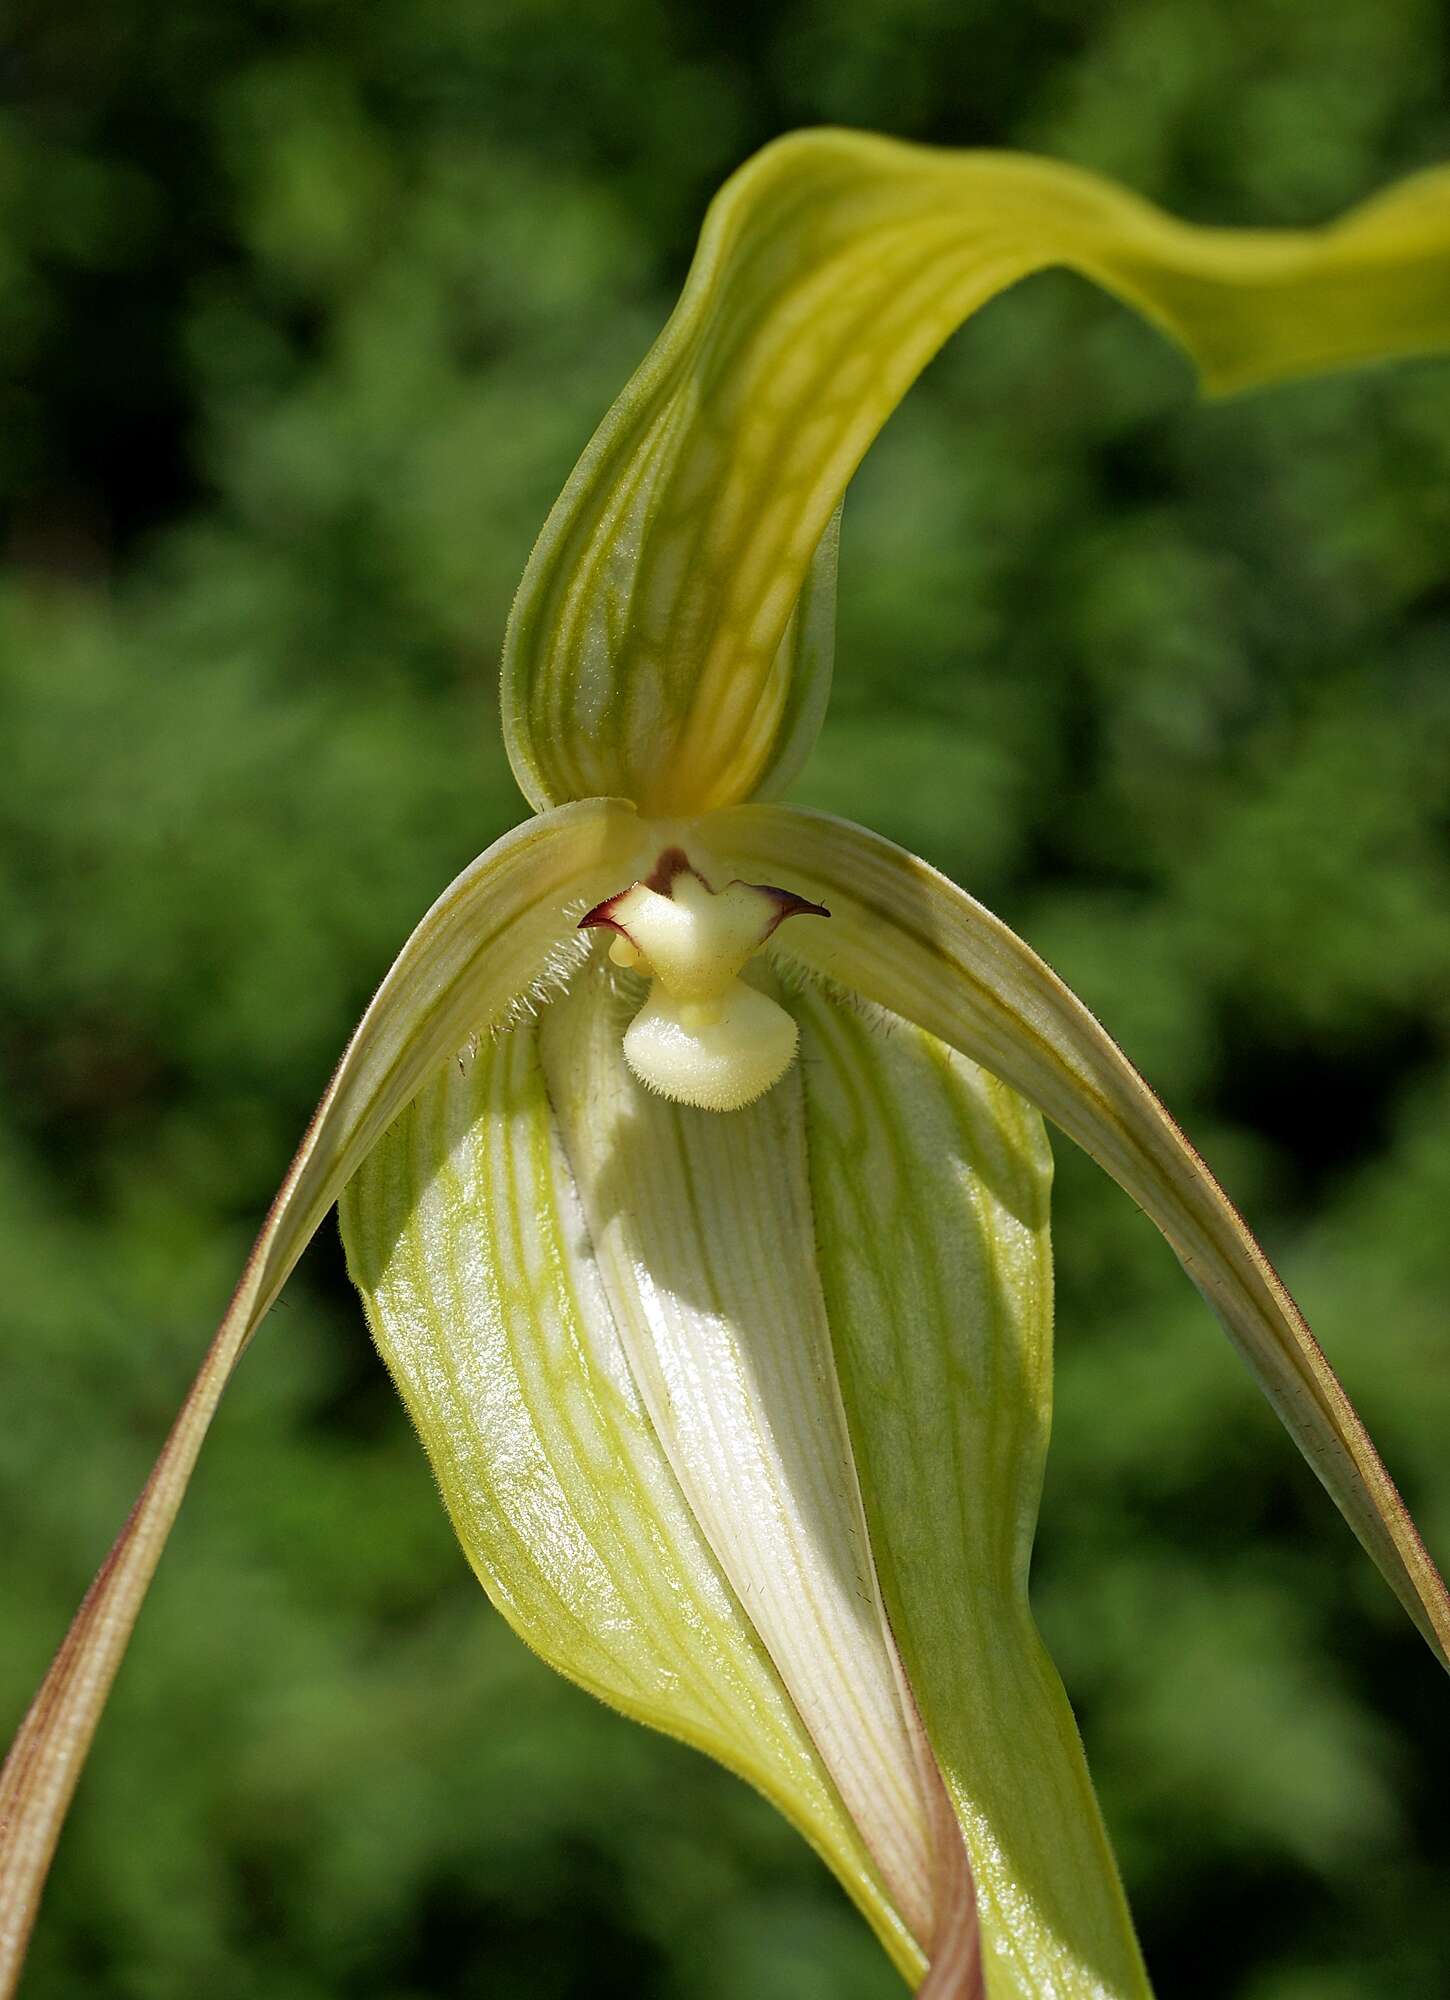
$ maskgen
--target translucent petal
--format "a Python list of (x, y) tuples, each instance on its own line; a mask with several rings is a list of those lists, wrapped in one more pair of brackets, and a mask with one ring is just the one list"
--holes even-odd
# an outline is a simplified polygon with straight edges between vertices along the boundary
[(921, 1941), (932, 1935), (934, 1772), (925, 1777), (896, 1656), (883, 1616), (817, 1271), (799, 1082), (790, 1074), (753, 1106), (725, 1114), (685, 1107), (649, 1094), (632, 1076), (620, 1051), (624, 1028), (637, 1001), (599, 967), (548, 1013), (541, 1034), (546, 1080), (599, 1262), (600, 1276), (645, 1406), (696, 1519), (767, 1650), (906, 1923)]
[(898, 1017), (811, 981), (795, 993), (819, 1265), (885, 1604), (930, 1742), (967, 1838), (976, 1885), (988, 1993), (994, 2000), (1146, 1995), (1147, 1982), (1069, 1706), (1031, 1618), (1026, 1587), (1051, 1411), (1052, 1274), (1048, 1222), (1051, 1158), (1039, 1115), (1008, 1087)]
[(1402, 1501), (1339, 1380), (1268, 1260), (1216, 1180), (1158, 1099), (1086, 1007), (1012, 931), (936, 870), (879, 836), (827, 815), (757, 805), (712, 817), (694, 844), (703, 855), (707, 838), (721, 865), (747, 872), (764, 868), (799, 891), (829, 902), (831, 923), (799, 927), (775, 947), (782, 961), (808, 965), (923, 1027), (1021, 1091), (1106, 1168), (1157, 1224), (1225, 1328), (1296, 1443), (1443, 1663), (1450, 1648), (1450, 1599)]
[(533, 1023), (493, 1039), (446, 1066), (386, 1134), (343, 1195), (339, 1208), (351, 1271), (365, 1298), (371, 1327), (427, 1451), (461, 1543), (495, 1605), (548, 1663), (628, 1714), (700, 1747), (754, 1783), (806, 1834), (844, 1882), (906, 1975), (919, 1977), (923, 1964), (752, 1625), (701, 1534), (637, 1392), (545, 1092)]
[(388, 1125), (433, 1071), (477, 1029), (500, 1018), (572, 939), (579, 898), (594, 900), (637, 866), (637, 823), (627, 807), (597, 800), (533, 820), (494, 844), (443, 893), (405, 944), (349, 1044), (262, 1228), (226, 1315), (131, 1515), (92, 1585), (14, 1741), (0, 1778), (0, 1993), (17, 1977), (56, 1839), (111, 1684), (226, 1381), (240, 1354), (338, 1193)]
[(600, 427), (546, 524), (520, 587), (506, 641), (502, 696), (510, 756), (520, 784), (536, 807), (603, 792), (628, 797), (650, 814), (694, 813), (779, 791), (803, 762), (817, 731), (830, 671), (835, 512), (857, 463), (919, 372), (966, 317), (1026, 274), (1056, 264), (1079, 271), (1132, 305), (1190, 351), (1210, 388), (1223, 389), (1450, 343), (1450, 172), (1409, 179), (1322, 231), (1237, 231), (1187, 226), (1110, 183), (1064, 163), (1008, 153), (937, 151), (844, 131), (791, 134), (750, 159), (712, 203), (682, 297), (658, 341)]

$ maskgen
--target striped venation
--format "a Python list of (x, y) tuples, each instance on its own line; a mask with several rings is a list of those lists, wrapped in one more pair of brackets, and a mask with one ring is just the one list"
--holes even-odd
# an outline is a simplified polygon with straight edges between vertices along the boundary
[(798, 1080), (789, 1076), (750, 1108), (726, 1115), (684, 1108), (647, 1094), (624, 1067), (620, 1039), (637, 997), (617, 992), (598, 968), (548, 1011), (541, 1031), (545, 1073), (569, 1163), (579, 1185), (605, 1288), (642, 1397), (697, 1520), (770, 1654), (898, 1908), (917, 1938), (932, 1936), (932, 1815), (939, 1781), (921, 1766), (900, 1689), (899, 1664), (885, 1626), (816, 1271)]
[(1443, 1663), (1450, 1652), (1450, 1597), (1362, 1423), (1295, 1304), (1230, 1201), (1169, 1114), (1092, 1014), (1016, 934), (938, 872), (877, 834), (822, 814), (781, 807), (741, 807), (703, 821), (693, 845), (722, 873), (781, 881), (831, 908), (832, 921), (782, 939), (781, 957), (814, 967), (930, 1031), (1022, 1092), (1098, 1161), (1154, 1220), (1219, 1318), (1300, 1449)]
[(586, 1227), (557, 1139), (540, 1071), (536, 1027), (529, 1023), (447, 1064), (375, 1148), (339, 1203), (345, 1244), (375, 1339), (412, 1415), (464, 1550), (493, 1601), (521, 1637), (553, 1666), (623, 1712), (700, 1747), (759, 1787), (806, 1835), (847, 1887), (908, 1979), (919, 1978), (924, 1960), (893, 1907), (761, 1643), (698, 1529), (641, 1403), (589, 1248)]
[[(716, 255), (744, 221), (717, 201), (709, 214), (684, 293), (669, 323), (588, 445), (539, 537), (512, 608), (503, 656), (503, 722), (512, 768), (527, 798), (540, 810), (562, 800), (613, 792), (636, 798), (636, 772), (650, 784), (679, 722), (681, 689), (676, 685), (658, 687), (659, 712), (637, 742), (629, 740), (628, 718), (639, 718), (641, 675), (630, 667), (629, 644), (645, 627), (636, 612), (639, 560), (649, 543), (650, 518), (643, 500), (672, 473), (677, 455), (673, 447), (699, 412), (693, 365), (711, 329), (705, 307)], [(709, 505), (709, 466), (694, 492), (677, 482), (671, 491), (672, 520), (685, 522), (681, 550), (688, 545), (690, 519)], [(814, 196), (808, 188), (785, 196), (775, 230)], [(831, 546), (821, 584), (834, 599), (835, 549)], [(773, 227), (755, 221), (756, 248), (763, 246)], [(792, 650), (787, 634), (778, 667), (782, 679)], [(830, 673), (830, 654), (813, 664)], [(631, 533), (622, 538), (618, 529), (628, 519)], [(676, 565), (681, 584), (694, 585)]]
[(748, 798), (768, 774), (783, 783), (809, 744), (791, 730), (790, 674), (815, 670), (781, 648), (814, 551), (857, 463), (921, 369), (969, 315), (1021, 277), (1052, 264), (1076, 269), (1132, 305), (1194, 355), (1209, 386), (1228, 388), (1450, 343), (1450, 176), (1409, 180), (1325, 230), (1221, 231), (1182, 224), (1111, 184), (1065, 164), (1023, 155), (944, 152), (835, 131), (790, 135), (747, 162), (712, 205), (682, 298), (656, 345), (601, 426), (543, 532), (520, 589), (504, 652), (504, 710), (514, 769), (536, 805), (602, 790), (626, 794), (652, 814), (698, 812)]
[(655, 497), (672, 461), (674, 444), (686, 427), (691, 411), (684, 399), (665, 402), (650, 422), (631, 459), (616, 466), (613, 480), (598, 483), (596, 505), (580, 528), (579, 560), (574, 571), (560, 576), (543, 614), (548, 624), (547, 663), (531, 691), (534, 741), (548, 745), (549, 768), (558, 775), (548, 795), (528, 783), (523, 787), (536, 807), (558, 797), (580, 798), (615, 792), (629, 775), (614, 752), (617, 740), (628, 736), (631, 713), (640, 707), (639, 677), (618, 672), (633, 621), (636, 572), (632, 554), (645, 537)]
[(17, 1981), (54, 1845), (112, 1682), (231, 1370), (334, 1199), (372, 1144), (433, 1070), (476, 1028), (498, 1017), (538, 975), (553, 948), (572, 933), (565, 904), (607, 892), (629, 867), (638, 835), (634, 815), (616, 803), (592, 800), (534, 820), (495, 843), (442, 894), (405, 944), (348, 1046), (254, 1245), (236, 1291), (138, 1500), (85, 1598), (17, 1734), (0, 1777), (0, 1995)]
[[(696, 491), (692, 497), (677, 479), (670, 488), (670, 534), (649, 534), (651, 513), (665, 513), (657, 496), (679, 461), (693, 405), (683, 397), (654, 420), (628, 471), (599, 493), (597, 511), (588, 518), (587, 551), (548, 604), (549, 651), (533, 685), (528, 745), (547, 744), (547, 772), (519, 771), (527, 744), (516, 730), (509, 730), (516, 772), (533, 803), (621, 792), (635, 799), (656, 790), (678, 717), (679, 692), (669, 668), (683, 642), (677, 628), (678, 589), (700, 557), (695, 545), (708, 497), (708, 467), (692, 454)], [(783, 631), (757, 682), (749, 684), (751, 739), (731, 754), (751, 758), (754, 790), (771, 795), (791, 780), (813, 744), (828, 697), (832, 670), (839, 520), (835, 518), (816, 539)], [(652, 558), (644, 571), (633, 562), (633, 552), (648, 542)]]
[[(705, 810), (750, 795), (778, 725), (777, 704), (766, 699), (768, 668), (817, 538), (887, 416), (953, 331), (988, 300), (1047, 260), (1046, 250), (1001, 244), (987, 227), (964, 228), (959, 218), (917, 213), (857, 237), (812, 269), (813, 246), (801, 249), (805, 277), (779, 296), (729, 361), (711, 367), (714, 380), (736, 369), (723, 412), (712, 401), (713, 380), (701, 400), (704, 413), (676, 477), (683, 483), (704, 483), (693, 457), (723, 472), (710, 512), (697, 518), (689, 557), (679, 559), (697, 582), (668, 630), (664, 658), (697, 662), (679, 734), (649, 790), (631, 790), (646, 811)], [(641, 593), (649, 599), (653, 578), (642, 564)]]
[(1051, 1159), (1039, 1114), (1006, 1086), (905, 1021), (810, 981), (795, 994), (821, 1275), (883, 1594), (929, 1740), (969, 1843), (991, 2000), (1145, 1999), (1148, 1984), (1069, 1706), (1027, 1607), (1027, 1575), (1051, 1415), (1052, 1268), (1048, 1224)]
[(759, 700), (760, 709), (776, 718), (772, 741), (761, 741), (759, 761), (751, 782), (751, 796), (772, 799), (785, 791), (812, 750), (828, 705), (834, 662), (838, 560), (842, 507), (839, 502), (812, 556), (807, 575)]
[[(700, 809), (750, 795), (768, 772), (781, 784), (795, 768), (781, 745), (792, 711), (793, 670), (829, 674), (830, 663), (792, 659), (788, 627), (813, 556), (847, 483), (888, 413), (954, 329), (996, 293), (1050, 257), (1046, 250), (1003, 249), (986, 225), (964, 231), (960, 218), (918, 213), (848, 238), (821, 263), (809, 204), (795, 201), (788, 219), (764, 228), (752, 260), (779, 263), (796, 277), (770, 298), (768, 317), (727, 307), (694, 350), (679, 405), (691, 421), (652, 420), (624, 490), (649, 496), (651, 519), (634, 521), (624, 570), (607, 526), (619, 516), (619, 489), (602, 491), (575, 574), (557, 602), (556, 622), (532, 692), (532, 741), (548, 743), (553, 797), (620, 791), (654, 814)], [(607, 659), (614, 684), (602, 733), (598, 708), (601, 662)]]

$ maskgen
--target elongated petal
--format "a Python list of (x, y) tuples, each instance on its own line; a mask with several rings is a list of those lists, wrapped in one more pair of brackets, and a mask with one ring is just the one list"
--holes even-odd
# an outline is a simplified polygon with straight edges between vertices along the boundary
[(579, 899), (594, 901), (631, 868), (636, 834), (633, 814), (618, 804), (596, 800), (526, 824), (493, 846), (444, 892), (409, 939), (378, 991), (344, 1056), (258, 1237), (232, 1302), (136, 1505), (83, 1602), (12, 1746), (0, 1780), (0, 1994), (12, 1991), (59, 1829), (108, 1692), (225, 1383), (237, 1359), (338, 1193), (389, 1123), (433, 1072), (477, 1029), (499, 1018), (543, 971), (551, 953), (570, 937)]
[(811, 982), (795, 993), (819, 1265), (884, 1598), (925, 1727), (968, 1841), (977, 1888), (988, 1993), (996, 2000), (1095, 2000), (1148, 1993), (1143, 1967), (1066, 1698), (1032, 1622), (1026, 1586), (1051, 1410), (1052, 1268), (1047, 1218), (1052, 1162), (1039, 1114), (1005, 1085), (899, 1018)]
[(1450, 343), (1450, 172), (1411, 179), (1320, 232), (1195, 229), (1081, 169), (1024, 155), (937, 151), (834, 130), (778, 140), (745, 165), (713, 202), (681, 300), (659, 340), (600, 428), (546, 525), (522, 583), (506, 642), (503, 689), (510, 754), (520, 783), (536, 806), (601, 792), (629, 797), (651, 814), (697, 813), (782, 786), (808, 749), (824, 693), (829, 647), (796, 645), (825, 603), (833, 543), (822, 540), (856, 464), (921, 369), (970, 313), (1031, 271), (1062, 264), (1096, 280), (1183, 343), (1214, 390)]
[(924, 1776), (878, 1591), (817, 1272), (798, 1079), (790, 1075), (751, 1107), (724, 1115), (682, 1106), (648, 1094), (624, 1064), (621, 1037), (638, 995), (618, 992), (605, 967), (596, 967), (546, 1016), (542, 1041), (546, 1079), (599, 1262), (600, 1276), (646, 1408), (691, 1509), (761, 1639), (908, 1926), (924, 1942), (932, 1935), (934, 1774)]
[(513, 1029), (443, 1069), (373, 1151), (339, 1204), (351, 1271), (364, 1295), (373, 1332), (413, 1417), (465, 1550), (498, 1609), (550, 1664), (628, 1714), (702, 1748), (750, 1780), (799, 1826), (842, 1879), (909, 1979), (924, 1966), (755, 1631), (699, 1530), (635, 1388), (547, 1100), (533, 1023)]
[(1450, 1598), (1362, 1423), (1295, 1304), (1223, 1190), (1157, 1098), (1090, 1012), (1013, 932), (937, 871), (875, 834), (822, 814), (760, 805), (720, 815), (709, 823), (708, 839), (724, 866), (768, 869), (796, 889), (830, 903), (832, 922), (782, 938), (780, 956), (812, 966), (923, 1027), (1021, 1091), (1104, 1166), (1154, 1220), (1221, 1321), (1300, 1449), (1443, 1663), (1450, 1651)]

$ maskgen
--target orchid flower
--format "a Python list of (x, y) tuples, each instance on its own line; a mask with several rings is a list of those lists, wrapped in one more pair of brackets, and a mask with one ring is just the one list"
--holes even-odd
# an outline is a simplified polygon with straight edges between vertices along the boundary
[(747, 163), (714, 201), (677, 311), (582, 457), (529, 562), (506, 637), (502, 711), (512, 765), (534, 814), (461, 874), (409, 937), (341, 1060), (158, 1462), (39, 1691), (0, 1780), (0, 1988), (16, 1978), (51, 1851), (108, 1689), (228, 1374), (334, 1202), (374, 1336), (414, 1419), (466, 1554), (503, 1616), (550, 1663), (619, 1709), (706, 1750), (762, 1790), (819, 1850), (908, 1982), (931, 1994), (1144, 1996), (1148, 1983), (1065, 1694), (1032, 1624), (1026, 1580), (1049, 1420), (1052, 1292), (1044, 1115), (1087, 1150), (1159, 1226), (1342, 1513), (1442, 1661), (1450, 1647), (1450, 1601), (1382, 1463), (1298, 1310), (1211, 1172), (1102, 1026), (1018, 936), (928, 864), (859, 825), (778, 803), (820, 730), (831, 672), (838, 507), (857, 462), (918, 373), (966, 316), (1032, 270), (1062, 264), (1099, 282), (1183, 345), (1214, 392), (1450, 343), (1450, 172), (1409, 180), (1322, 232), (1244, 233), (1187, 227), (1089, 173), (1029, 156), (933, 151), (827, 130), (784, 138)]

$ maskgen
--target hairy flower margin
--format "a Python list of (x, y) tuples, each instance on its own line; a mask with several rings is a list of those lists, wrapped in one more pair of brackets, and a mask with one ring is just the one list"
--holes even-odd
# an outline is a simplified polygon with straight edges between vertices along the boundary
[(1082, 171), (1022, 156), (929, 151), (850, 133), (785, 138), (745, 165), (714, 202), (678, 309), (584, 455), (530, 560), (506, 639), (502, 706), (511, 762), (536, 815), (485, 852), (439, 899), (404, 946), (341, 1060), (154, 1470), (55, 1658), (0, 1776), (0, 1992), (16, 1982), (54, 1843), (114, 1673), (228, 1374), (334, 1201), (373, 1331), (421, 1433), (464, 1548), (501, 1611), (548, 1660), (625, 1711), (701, 1746), (760, 1786), (822, 1852), (909, 1981), (934, 1994), (1144, 1996), (1148, 1985), (1064, 1694), (1031, 1624), (1025, 1583), (1050, 1409), (1051, 1282), (1043, 1112), (1100, 1162), (1158, 1224), (1341, 1511), (1443, 1663), (1450, 1648), (1450, 1602), (1388, 1475), (1298, 1310), (1202, 1160), (1093, 1016), (1009, 929), (927, 865), (859, 826), (775, 803), (818, 734), (832, 666), (837, 511), (848, 479), (889, 413), (950, 332), (997, 291), (1052, 263), (1091, 276), (1183, 345), (1213, 392), (1450, 344), (1450, 172), (1408, 180), (1319, 233), (1196, 230)]

